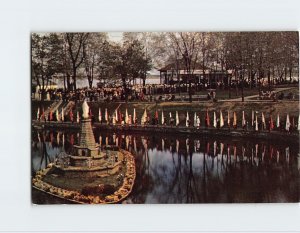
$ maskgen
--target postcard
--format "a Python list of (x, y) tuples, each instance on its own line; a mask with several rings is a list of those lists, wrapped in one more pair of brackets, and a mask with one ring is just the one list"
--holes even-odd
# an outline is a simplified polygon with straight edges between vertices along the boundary
[(31, 166), (32, 204), (154, 204), (213, 203), (284, 203), (299, 202), (299, 172), (300, 168), (299, 135), (300, 125), (299, 106), (299, 36), (297, 31), (260, 31), (246, 32), (233, 31), (229, 32), (151, 32), (31, 33)]

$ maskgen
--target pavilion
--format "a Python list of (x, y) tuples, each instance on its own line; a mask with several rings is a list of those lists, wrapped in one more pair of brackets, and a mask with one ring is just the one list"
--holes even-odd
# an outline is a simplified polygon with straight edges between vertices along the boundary
[[(217, 83), (221, 83), (225, 86), (228, 86), (229, 76), (232, 75), (232, 71), (228, 70), (222, 69), (221, 65), (216, 63), (214, 64), (213, 68), (212, 68), (196, 63), (194, 66), (192, 74), (192, 78), (191, 82), (197, 85), (205, 86), (208, 85), (212, 87), (217, 86)], [(160, 84), (164, 84), (171, 85), (179, 83), (188, 83), (188, 77), (185, 65), (182, 59), (176, 62), (170, 63), (163, 67), (159, 69), (160, 75)]]

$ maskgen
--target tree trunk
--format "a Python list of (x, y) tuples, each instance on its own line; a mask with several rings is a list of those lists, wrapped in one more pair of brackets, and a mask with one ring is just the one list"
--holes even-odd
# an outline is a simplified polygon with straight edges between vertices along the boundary
[(77, 76), (76, 72), (76, 68), (77, 67), (73, 66), (73, 78), (72, 76), (73, 80), (73, 85), (75, 93), (76, 93), (77, 87), (76, 82), (77, 78), (76, 74)]
[(289, 68), (289, 69), (290, 83), (292, 83), (292, 67)]
[(228, 92), (229, 96), (228, 94), (230, 100), (231, 96), (231, 80), (232, 76), (230, 75), (229, 74), (228, 83)]
[(181, 87), (180, 76), (177, 68), (177, 76), (179, 91), (179, 97), (181, 94)]
[(269, 68), (268, 73), (268, 88), (270, 92), (271, 90), (271, 73)]
[(66, 74), (67, 78), (67, 89), (70, 90), (71, 90), (71, 85), (70, 78), (71, 78), (69, 73)]
[(250, 88), (252, 91), (252, 70), (251, 68), (248, 72), (248, 79), (250, 84)]
[(244, 75), (242, 75), (241, 78), (241, 88), (242, 102), (244, 102)]
[(256, 72), (252, 70), (251, 69), (250, 78), (250, 88), (253, 89), (253, 85), (255, 78)]
[(286, 81), (287, 77), (287, 68), (285, 66), (284, 71), (284, 81)]
[(257, 78), (258, 86), (258, 91), (260, 95), (261, 89), (261, 84), (260, 80), (261, 76), (261, 71), (259, 71), (258, 74)]
[(66, 89), (66, 79), (65, 75), (63, 75), (63, 79), (64, 87), (64, 92)]
[(44, 102), (45, 96), (45, 83), (44, 76), (42, 76), (42, 80), (41, 95), (41, 101)]
[(92, 89), (93, 81), (93, 77), (92, 79), (91, 75), (87, 75), (88, 80), (89, 88)]
[(191, 83), (191, 79), (189, 79), (189, 101), (192, 102), (192, 94)]
[(143, 78), (143, 88), (145, 86), (146, 78)]
[[(238, 80), (235, 80), (235, 90), (236, 90), (236, 97), (238, 96)], [(235, 72), (235, 74), (238, 72)], [(237, 77), (237, 75), (234, 76)], [(238, 77), (240, 77), (238, 76)], [(241, 79), (239, 78), (239, 79)], [(239, 75), (239, 74), (238, 74)]]
[(122, 78), (123, 89), (124, 88), (125, 100), (127, 103), (128, 99), (128, 95), (126, 82), (126, 78), (124, 75)]
[(45, 97), (45, 90), (43, 87), (41, 90), (41, 101), (43, 104)]
[(272, 78), (271, 82), (273, 87), (274, 87), (275, 81), (275, 69), (273, 66), (272, 71)]

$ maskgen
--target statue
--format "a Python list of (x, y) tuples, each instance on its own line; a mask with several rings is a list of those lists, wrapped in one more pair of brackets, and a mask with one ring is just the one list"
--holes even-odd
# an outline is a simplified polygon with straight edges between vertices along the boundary
[(82, 106), (83, 113), (82, 116), (84, 119), (88, 119), (89, 115), (89, 107), (85, 99)]

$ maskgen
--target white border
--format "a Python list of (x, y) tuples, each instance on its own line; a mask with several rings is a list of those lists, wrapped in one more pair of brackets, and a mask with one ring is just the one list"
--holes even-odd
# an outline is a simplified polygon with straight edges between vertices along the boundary
[(281, 204), (221, 205), (128, 205), (106, 206), (32, 206), (30, 195), (30, 63), (30, 32), (38, 31), (170, 31), (195, 30), (199, 31), (240, 30), (298, 30), (300, 24), (299, 1), (293, 0), (270, 0), (266, 1), (254, 0), (249, 1), (241, 0), (213, 0), (209, 1), (185, 0), (115, 0), (105, 1), (55, 0), (43, 1), (39, 0), (15, 1), (1, 1), (0, 14), (0, 57), (1, 71), (0, 76), (1, 110), (0, 119), (1, 125), (0, 144), (0, 231), (81, 231), (86, 230), (93, 231), (97, 230), (106, 231), (110, 230), (119, 231), (233, 231), (291, 231), (300, 230), (300, 213), (298, 204)]

